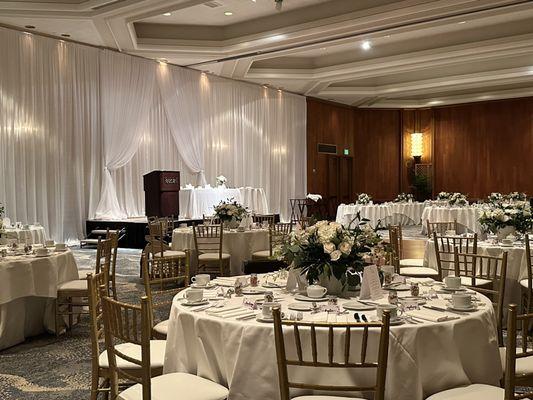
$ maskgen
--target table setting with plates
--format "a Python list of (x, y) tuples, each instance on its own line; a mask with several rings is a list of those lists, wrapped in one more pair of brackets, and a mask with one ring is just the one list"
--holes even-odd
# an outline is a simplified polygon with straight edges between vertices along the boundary
[(78, 279), (78, 270), (73, 254), (64, 243), (55, 244), (52, 240), (47, 240), (45, 244), (0, 246), (0, 350), (22, 342), (28, 337), (36, 335), (45, 331), (54, 332), (55, 318), (54, 304), (57, 294), (57, 286), (64, 282)]
[[(252, 229), (236, 228), (238, 229), (225, 229), (223, 234), (222, 251), (231, 255), (230, 275), (240, 275), (243, 273), (242, 269), (243, 261), (251, 259), (254, 252), (268, 249), (270, 245), (269, 240), (269, 229), (257, 226)], [(172, 250), (190, 250), (192, 254), (190, 269), (192, 272), (196, 271), (196, 263), (194, 239), (193, 229), (189, 227), (182, 227), (174, 229), (172, 236)]]
[[(379, 321), (384, 310), (391, 313), (391, 330), (386, 391), (386, 400), (421, 399), (448, 387), (477, 383), (497, 384), (502, 374), (500, 363), (495, 317), (491, 302), (487, 297), (460, 286), (460, 280), (448, 279), (442, 284), (429, 278), (406, 278), (396, 275), (381, 289), (383, 296), (362, 299), (360, 293), (348, 292), (342, 297), (328, 294), (327, 288), (317, 284), (308, 285), (304, 288), (288, 284), (290, 273), (282, 270), (274, 273), (211, 279), (207, 276), (198, 275), (194, 277), (195, 286), (180, 292), (173, 300), (169, 321), (164, 369), (164, 373), (179, 372), (194, 373), (228, 387), (231, 399), (280, 399), (277, 384), (277, 369), (272, 317), (272, 308), (280, 308), (284, 319), (311, 322), (356, 322)], [(363, 384), (368, 377), (363, 374), (344, 378)], [(327, 347), (323, 331), (317, 330), (318, 341)], [(368, 341), (377, 341), (377, 332), (370, 332)], [(308, 394), (307, 392), (295, 391), (294, 395)], [(359, 335), (354, 335), (352, 341), (360, 340)], [(315, 379), (307, 374), (305, 380)], [(291, 347), (287, 352), (296, 352)]]
[(19, 221), (14, 224), (4, 225), (0, 230), (0, 245), (9, 243), (7, 242), (15, 241), (22, 244), (45, 244), (47, 237), (44, 227), (38, 223), (31, 224), (23, 224)]

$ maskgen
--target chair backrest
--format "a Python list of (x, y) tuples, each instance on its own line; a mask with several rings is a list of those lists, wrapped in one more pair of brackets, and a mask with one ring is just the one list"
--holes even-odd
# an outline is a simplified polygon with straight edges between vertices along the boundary
[(113, 246), (113, 240), (108, 238), (104, 239), (99, 238), (97, 244), (96, 261), (96, 265), (95, 269), (96, 273), (98, 273), (106, 269), (109, 273), (111, 269)]
[(302, 218), (306, 217), (307, 215), (307, 199), (303, 198), (305, 199), (290, 199), (291, 215), (291, 220), (290, 218), (291, 223), (301, 223)]
[(172, 298), (179, 292), (188, 286), (189, 278), (189, 266), (187, 262), (183, 263), (181, 258), (177, 257), (153, 258), (149, 258), (145, 253), (141, 257), (143, 284), (144, 282), (145, 294), (150, 304), (152, 327), (154, 323), (153, 309), (166, 306), (172, 303)]
[(531, 336), (528, 335), (533, 319), (533, 314), (529, 314), (517, 315), (517, 306), (511, 303), (508, 307), (507, 322), (507, 336), (506, 351), (505, 374), (504, 380), (505, 386), (505, 400), (525, 399), (533, 397), (533, 388), (523, 387), (526, 385), (520, 385), (520, 393), (516, 393), (516, 362), (522, 358), (533, 356), (533, 344), (531, 341)]
[[(383, 400), (384, 396), (387, 362), (389, 339), (390, 316), (387, 310), (383, 315), (383, 322), (361, 323), (332, 323), (282, 321), (279, 308), (273, 310), (275, 339), (281, 400), (290, 400), (289, 392), (290, 388), (306, 389), (324, 391), (357, 391), (374, 392), (374, 400)], [(375, 384), (366, 386), (352, 385), (326, 385), (313, 383), (293, 382), (289, 377), (288, 366), (295, 368), (302, 367), (359, 369), (361, 370), (376, 369), (376, 377)], [(376, 357), (367, 357), (369, 338), (369, 333), (380, 329), (378, 352)], [(286, 336), (282, 327), (292, 328), (297, 359), (289, 359), (287, 355)], [(361, 341), (356, 340), (360, 345), (359, 360), (354, 360), (355, 356), (351, 350), (353, 346), (351, 337), (357, 334), (362, 335)], [(318, 352), (325, 347), (317, 345), (317, 336), (327, 335), (327, 354)], [(344, 346), (336, 351), (334, 347), (335, 335), (344, 336)], [(304, 354), (311, 355), (311, 359), (304, 359)], [(303, 344), (311, 346), (304, 349)]]
[(262, 225), (267, 222), (269, 227), (275, 224), (275, 215), (273, 214), (266, 214), (262, 215), (253, 215), (252, 218), (253, 222)]
[(204, 225), (220, 225), (221, 223), (221, 222), (220, 218), (213, 215), (214, 216), (210, 216), (203, 214), (202, 219)]
[(528, 286), (529, 292), (533, 292), (533, 254), (531, 250), (532, 245), (533, 237), (530, 237), (529, 234), (525, 234), (525, 239), (524, 237), (525, 245), (526, 256), (527, 268), (527, 272)]
[(163, 257), (164, 251), (169, 250), (170, 246), (166, 242), (164, 239), (167, 233), (168, 221), (165, 219), (159, 219), (148, 224), (149, 230), (149, 234), (146, 238), (148, 244), (145, 249), (154, 257)]
[[(118, 400), (118, 379), (124, 379), (142, 385), (142, 400), (151, 400), (151, 377), (150, 358), (151, 322), (151, 312), (147, 296), (142, 297), (140, 306), (123, 303), (106, 296), (104, 288), (100, 287), (101, 298), (104, 318), (105, 343), (109, 362), (110, 386), (111, 400)], [(121, 342), (127, 342), (139, 345), (141, 349), (141, 360), (137, 359), (123, 353), (115, 346)], [(140, 374), (133, 375), (117, 365), (117, 356), (140, 367)]]
[(269, 232), (270, 256), (272, 256), (274, 251), (275, 247), (284, 243), (288, 238), (292, 230), (292, 223), (279, 223), (275, 224), (271, 224), (269, 227)]
[(109, 293), (107, 272), (105, 270), (97, 274), (88, 274), (87, 278), (89, 307), (90, 327), (91, 351), (92, 374), (98, 376), (100, 349), (100, 344), (104, 342), (103, 316), (100, 293), (100, 287), (104, 286), (105, 293)]
[[(507, 252), (503, 252), (500, 257), (465, 253), (460, 253), (456, 247), (454, 256), (455, 262), (455, 270), (456, 276), (467, 277), (471, 278), (472, 282), (471, 289), (488, 296), (491, 300), (495, 308), (500, 344), (503, 342), (502, 330), (503, 318), (503, 304), (505, 293), (505, 285), (507, 265)], [(482, 281), (489, 281), (486, 284)]]
[(400, 274), (401, 245), (401, 228), (397, 225), (389, 225), (389, 242), (391, 246), (391, 263), (395, 269), (395, 273)]
[(457, 232), (458, 228), (457, 220), (442, 222), (431, 222), (428, 220), (426, 220), (427, 232), (428, 237), (432, 237), (433, 233), (435, 232), (440, 235), (444, 235), (445, 234), (447, 230), (453, 230)]
[(197, 225), (193, 227), (193, 231), (195, 247), (197, 254), (199, 255), (203, 253), (218, 253), (220, 258), (222, 254), (222, 250), (223, 230), (222, 225)]
[[(472, 236), (462, 237), (464, 236), (441, 236), (436, 233), (438, 232), (433, 232), (433, 241), (435, 248), (436, 261), (440, 280), (451, 274), (456, 275), (455, 258), (455, 250), (457, 249), (459, 253), (466, 254), (477, 254), (477, 233)], [(460, 259), (459, 262), (475, 262), (471, 259)], [(468, 265), (460, 268), (461, 269), (468, 269)]]
[(110, 290), (114, 299), (117, 299), (116, 278), (116, 265), (118, 250), (118, 239), (119, 241), (118, 231), (116, 232), (108, 232), (106, 239), (111, 240), (111, 259), (110, 266), (108, 271), (108, 275), (110, 287)]

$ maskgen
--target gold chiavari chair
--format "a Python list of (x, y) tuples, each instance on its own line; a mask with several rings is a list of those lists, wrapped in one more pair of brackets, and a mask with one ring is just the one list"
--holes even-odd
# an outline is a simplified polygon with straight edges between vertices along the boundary
[[(90, 271), (84, 270), (79, 271), (79, 279), (86, 279), (88, 273), (95, 274), (99, 273), (103, 268), (102, 266), (109, 266), (113, 261), (113, 246), (114, 244), (112, 240), (110, 241), (112, 234), (108, 228), (105, 239), (98, 238), (96, 257), (95, 266), (95, 270)], [(115, 261), (116, 263), (116, 256)]]
[(274, 214), (270, 214), (258, 215), (256, 214), (252, 216), (252, 218), (253, 222), (257, 224), (262, 225), (267, 222), (269, 227), (275, 224), (275, 216)]
[[(151, 361), (153, 354), (151, 335), (151, 310), (147, 297), (142, 297), (140, 306), (122, 303), (102, 294), (102, 301), (104, 321), (105, 342), (109, 366), (110, 384), (110, 400), (135, 400), (174, 400), (181, 396), (198, 400), (225, 400), (228, 395), (228, 390), (221, 385), (195, 375), (184, 373), (171, 373), (153, 377), (151, 366)], [(130, 363), (136, 365), (141, 372), (139, 375), (132, 374), (129, 370), (120, 365), (119, 359), (126, 360)], [(119, 342), (137, 345), (137, 351), (135, 355), (127, 354), (120, 346)], [(119, 393), (119, 378), (136, 384)]]
[(110, 265), (108, 270), (109, 288), (111, 294), (114, 299), (117, 299), (116, 274), (116, 266), (118, 251), (118, 232), (111, 232), (108, 237), (111, 241), (111, 258)]
[[(456, 274), (455, 261), (455, 249), (458, 249), (458, 252), (464, 254), (477, 254), (477, 234), (465, 237), (461, 236), (441, 236), (434, 232), (433, 233), (433, 241), (435, 248), (435, 253), (438, 272), (438, 279), (441, 280), (447, 276)], [(472, 286), (472, 280), (465, 276), (466, 277), (461, 277), (461, 284)], [(474, 262), (474, 260), (468, 259), (463, 259), (464, 262)], [(478, 281), (478, 285), (487, 283), (488, 282)]]
[[(161, 339), (166, 339), (168, 328), (168, 319), (155, 323), (154, 309), (171, 305), (173, 296), (188, 286), (189, 276), (189, 271), (188, 264), (182, 265), (177, 259), (167, 258), (158, 258), (150, 259), (144, 255), (142, 258), (143, 280), (146, 297), (147, 297), (151, 308), (151, 324), (153, 327), (153, 337)], [(162, 299), (159, 301), (155, 300)]]
[(522, 293), (522, 299), (523, 312), (526, 313), (533, 312), (533, 254), (531, 250), (533, 238), (526, 234), (524, 239), (525, 243), (525, 247), (527, 268), (527, 278), (521, 280), (520, 282)]
[(458, 231), (458, 227), (457, 220), (442, 222), (431, 222), (428, 220), (426, 220), (427, 233), (428, 237), (432, 237), (434, 232), (440, 235), (444, 235), (448, 230), (452, 230), (456, 232)]
[(269, 226), (269, 249), (255, 252), (251, 255), (253, 260), (260, 260), (269, 259), (273, 257), (273, 253), (276, 246), (280, 245), (286, 241), (289, 235), (292, 230), (292, 223), (278, 223)]
[[(290, 400), (290, 388), (325, 391), (360, 392), (374, 392), (374, 400), (383, 400), (384, 396), (389, 340), (390, 316), (388, 310), (383, 313), (383, 322), (359, 323), (331, 323), (282, 321), (280, 309), (278, 308), (273, 310), (276, 349), (281, 400)], [(337, 384), (327, 385), (313, 383), (295, 382), (289, 378), (289, 366), (292, 373), (297, 367), (333, 368), (337, 370), (341, 368), (365, 371), (371, 368), (376, 370), (376, 377), (374, 385), (341, 385)], [(368, 356), (369, 331), (374, 329), (380, 329), (378, 352), (377, 357)], [(283, 331), (283, 327), (292, 328), (297, 359), (291, 359), (287, 358), (286, 337)], [(357, 333), (362, 334), (361, 347), (358, 360), (352, 350), (351, 337)], [(327, 333), (328, 342), (327, 355), (320, 354), (316, 336)], [(341, 399), (341, 397), (333, 396), (302, 396), (293, 398), (293, 400), (329, 400)], [(336, 352), (334, 347), (335, 335), (344, 335), (344, 346)], [(303, 354), (312, 354), (312, 359), (305, 359)], [(302, 345), (310, 343), (311, 351)]]
[[(59, 320), (64, 316), (68, 316), (68, 325), (65, 329), (71, 329), (74, 323), (74, 316), (88, 313), (85, 308), (88, 307), (88, 296), (89, 298), (87, 278), (63, 282), (57, 288), (57, 296), (55, 304), (55, 332), (57, 337), (60, 333), (60, 327)], [(97, 274), (105, 270), (108, 278), (111, 265), (112, 239), (98, 240), (95, 270)]]
[[(506, 400), (533, 399), (533, 393), (532, 385), (527, 383), (531, 382), (530, 377), (525, 376), (521, 372), (523, 364), (532, 362), (529, 360), (533, 355), (533, 350), (527, 348), (528, 339), (527, 330), (523, 330), (524, 326), (530, 326), (530, 323), (533, 318), (533, 314), (521, 315), (517, 316), (516, 305), (510, 303), (508, 312), (507, 331), (507, 345), (504, 349), (503, 356), (505, 368), (504, 388), (483, 384), (472, 384), (465, 386), (450, 389), (434, 394), (425, 400)], [(519, 346), (518, 334), (520, 330), (522, 342)], [(521, 329), (517, 329), (517, 325), (521, 325)], [(524, 381), (524, 376), (528, 379)]]
[(455, 248), (454, 256), (455, 264), (455, 275), (461, 277), (463, 282), (463, 277), (468, 278), (470, 284), (465, 285), (475, 291), (485, 295), (491, 299), (496, 313), (499, 342), (501, 346), (503, 342), (502, 326), (503, 328), (503, 304), (505, 292), (505, 283), (507, 271), (507, 252), (503, 252), (501, 257), (464, 253), (459, 253), (458, 248)]
[(164, 239), (167, 232), (168, 222), (165, 218), (148, 224), (149, 230), (149, 235), (145, 238), (148, 243), (144, 252), (154, 258), (158, 258), (175, 257), (181, 259), (181, 262), (186, 262), (187, 255), (186, 252), (178, 250), (172, 250), (169, 244)]
[(398, 225), (389, 225), (389, 240), (391, 245), (393, 261), (393, 265), (395, 266), (396, 273), (406, 276), (415, 277), (427, 277), (436, 278), (439, 272), (424, 265), (424, 259), (407, 259), (403, 258), (403, 236), (401, 227)]
[(223, 229), (222, 225), (207, 226), (205, 225), (197, 225), (193, 227), (194, 241), (197, 259), (198, 271), (222, 276), (229, 274), (230, 263), (231, 255), (222, 251), (223, 235)]

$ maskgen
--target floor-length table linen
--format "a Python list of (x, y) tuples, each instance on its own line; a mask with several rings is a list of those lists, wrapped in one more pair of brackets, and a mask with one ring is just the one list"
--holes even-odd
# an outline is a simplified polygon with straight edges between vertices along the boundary
[[(492, 306), (486, 297), (480, 296), (484, 306), (475, 312), (456, 320), (437, 323), (427, 322), (416, 325), (405, 324), (391, 327), (386, 392), (386, 400), (421, 400), (436, 392), (457, 386), (478, 383), (497, 385), (502, 374), (497, 341), (494, 312)], [(278, 400), (279, 395), (273, 327), (271, 323), (263, 323), (252, 320), (240, 321), (207, 315), (205, 311), (195, 312), (181, 304), (182, 293), (174, 298), (170, 314), (164, 369), (164, 373), (179, 372), (189, 372), (217, 382), (229, 388), (229, 400)], [(297, 377), (309, 382), (316, 382), (323, 377), (316, 371), (308, 370)], [(377, 347), (377, 332), (372, 332), (369, 339), (370, 347)], [(287, 306), (293, 299), (286, 297), (282, 301), (282, 311), (287, 311)], [(242, 304), (242, 298), (232, 298), (227, 306)], [(350, 380), (363, 379), (360, 372), (351, 376)], [(333, 376), (338, 381), (341, 372), (335, 371)], [(353, 334), (353, 340), (360, 340), (359, 336)], [(321, 347), (318, 354), (328, 352)], [(348, 320), (354, 320), (351, 312)], [(341, 340), (336, 348), (342, 348)], [(290, 347), (289, 354), (295, 350)]]
[(66, 281), (78, 279), (78, 270), (72, 251), (68, 250), (63, 252), (58, 252), (46, 257), (37, 257), (33, 255), (11, 256), (0, 259), (0, 349), (6, 348), (22, 342), (28, 337), (47, 331), (53, 332), (55, 323), (54, 302), (57, 297), (57, 286)]
[[(234, 230), (225, 230), (223, 234), (222, 252), (230, 254), (230, 275), (241, 275), (243, 272), (242, 266), (244, 261), (252, 259), (252, 254), (257, 251), (268, 250), (270, 245), (269, 242), (269, 233), (268, 229), (254, 229), (241, 232)], [(173, 231), (172, 240), (172, 250), (191, 250), (191, 274), (194, 274), (196, 270), (196, 257), (193, 232), (191, 228), (178, 228)]]
[(12, 228), (4, 227), (1, 235), (2, 239), (6, 239), (8, 240), (13, 239), (22, 244), (44, 244), (47, 238), (45, 230), (43, 226), (39, 225), (31, 225), (27, 228)]
[(390, 223), (405, 226), (418, 225), (421, 221), (423, 211), (426, 206), (424, 202), (413, 202), (395, 202), (387, 203), (385, 204), (390, 205), (392, 214)]
[(469, 232), (482, 233), (481, 225), (479, 222), (480, 212), (480, 208), (475, 206), (455, 207), (431, 206), (425, 207), (421, 218), (422, 220), (422, 233), (426, 235), (427, 231), (426, 221), (435, 222), (450, 222), (456, 220), (459, 226), (468, 229)]
[[(343, 226), (348, 227), (356, 217), (358, 213), (360, 213), (360, 217), (368, 220), (368, 224), (374, 228), (378, 226), (378, 224), (382, 227), (386, 227), (392, 216), (392, 209), (390, 205), (386, 204), (370, 204), (366, 205), (358, 204), (342, 204), (338, 206), (336, 218), (336, 222), (341, 223)], [(352, 223), (358, 223), (358, 220)]]

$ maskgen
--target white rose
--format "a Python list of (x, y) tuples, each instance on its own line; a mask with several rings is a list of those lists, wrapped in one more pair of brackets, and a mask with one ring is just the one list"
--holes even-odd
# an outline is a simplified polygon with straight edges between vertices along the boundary
[(339, 260), (342, 254), (340, 250), (334, 250), (330, 255), (332, 261), (336, 261)]
[(330, 254), (337, 249), (334, 243), (328, 242), (323, 245), (324, 251), (325, 253)]
[(342, 242), (339, 246), (339, 250), (344, 254), (349, 255), (351, 252), (352, 246), (347, 242)]

